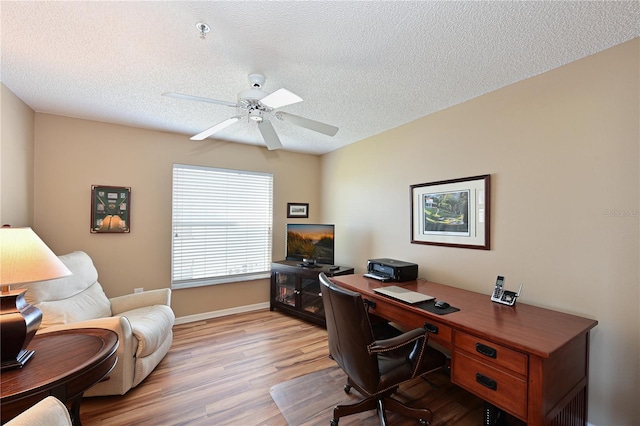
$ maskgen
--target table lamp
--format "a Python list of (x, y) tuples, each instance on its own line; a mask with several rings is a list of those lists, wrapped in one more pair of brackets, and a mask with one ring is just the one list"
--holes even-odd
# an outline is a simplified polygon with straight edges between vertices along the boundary
[(10, 290), (10, 285), (14, 285), (60, 278), (72, 274), (69, 270), (37, 235), (31, 228), (14, 228), (3, 226), (0, 230), (0, 333), (1, 371), (23, 367), (33, 355), (34, 351), (26, 349), (36, 332), (42, 320), (42, 313), (40, 309), (29, 304), (25, 298), (26, 289)]

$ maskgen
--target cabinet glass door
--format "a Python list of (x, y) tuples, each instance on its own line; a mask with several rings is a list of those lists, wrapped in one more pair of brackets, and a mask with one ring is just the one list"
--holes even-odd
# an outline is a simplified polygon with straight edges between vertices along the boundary
[(317, 279), (302, 277), (301, 286), (301, 309), (314, 314), (324, 315), (324, 311), (319, 281)]
[(276, 272), (275, 277), (275, 286), (276, 290), (275, 299), (278, 302), (289, 305), (295, 307), (296, 303), (295, 297), (296, 295), (296, 275), (294, 274)]

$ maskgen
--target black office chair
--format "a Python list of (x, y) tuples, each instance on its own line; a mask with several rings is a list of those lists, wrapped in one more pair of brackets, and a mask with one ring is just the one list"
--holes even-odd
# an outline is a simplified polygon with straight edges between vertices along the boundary
[(382, 426), (387, 425), (385, 410), (390, 410), (419, 420), (422, 425), (428, 424), (432, 418), (431, 410), (414, 408), (409, 407), (390, 397), (402, 383), (439, 369), (445, 365), (445, 355), (427, 345), (428, 333), (425, 329), (419, 328), (385, 340), (375, 340), (364, 302), (360, 294), (340, 287), (329, 280), (325, 274), (319, 274), (327, 328), (330, 354), (346, 374), (348, 379), (343, 391), (349, 393), (352, 387), (359, 391), (366, 399), (351, 405), (339, 405), (334, 408), (331, 426), (337, 426), (341, 417), (370, 410), (377, 409)]

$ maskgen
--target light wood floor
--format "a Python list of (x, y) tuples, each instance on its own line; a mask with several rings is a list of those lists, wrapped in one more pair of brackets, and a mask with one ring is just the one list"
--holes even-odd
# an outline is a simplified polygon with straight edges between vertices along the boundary
[[(276, 311), (264, 310), (174, 326), (174, 342), (168, 354), (147, 379), (123, 396), (84, 398), (81, 408), (81, 419), (84, 426), (129, 425), (238, 425), (242, 426), (261, 425), (283, 426), (287, 423), (269, 394), (271, 387), (282, 382), (336, 365), (328, 356), (326, 331), (322, 328)], [(468, 420), (454, 425), (482, 425), (482, 418), (477, 416), (477, 404), (471, 404), (468, 410), (475, 411), (471, 424)]]

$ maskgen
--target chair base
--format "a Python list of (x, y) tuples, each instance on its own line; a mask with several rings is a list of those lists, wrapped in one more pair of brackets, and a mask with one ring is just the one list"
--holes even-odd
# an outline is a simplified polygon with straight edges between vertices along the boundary
[[(353, 404), (336, 406), (333, 411), (333, 418), (330, 423), (331, 426), (337, 426), (340, 418), (354, 414), (376, 409), (382, 426), (387, 426), (386, 411), (391, 411), (407, 417), (418, 419), (420, 425), (428, 425), (432, 419), (432, 412), (428, 409), (412, 408), (389, 396), (398, 389), (394, 388), (386, 393), (370, 397)], [(344, 389), (346, 393), (350, 393), (351, 385), (347, 384)]]

